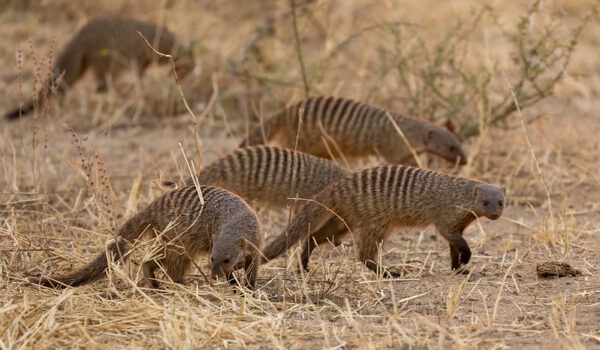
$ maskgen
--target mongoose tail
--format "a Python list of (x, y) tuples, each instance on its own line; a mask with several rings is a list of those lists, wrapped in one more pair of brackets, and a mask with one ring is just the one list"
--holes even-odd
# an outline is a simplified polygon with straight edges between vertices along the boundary
[(126, 259), (128, 249), (133, 241), (138, 238), (146, 228), (143, 222), (140, 221), (141, 216), (137, 215), (130, 219), (123, 225), (119, 231), (117, 240), (109, 244), (105, 251), (100, 254), (84, 267), (64, 275), (40, 276), (29, 277), (29, 282), (52, 288), (64, 288), (68, 286), (78, 286), (87, 284), (105, 276), (105, 272), (108, 267), (109, 258), (107, 252), (113, 262), (119, 258)]
[[(407, 166), (388, 166), (362, 170), (327, 187), (316, 195), (293, 219), (283, 233), (267, 246), (265, 253), (267, 259), (273, 259), (300, 240), (306, 238), (302, 255), (302, 263), (306, 268), (312, 250), (319, 244), (328, 241), (335, 242), (350, 230), (357, 245), (358, 259), (364, 262), (368, 268), (376, 272), (383, 271), (384, 276), (395, 276), (377, 263), (378, 248), (389, 235), (394, 227), (424, 227), (433, 224), (449, 244), (452, 269), (462, 269), (470, 260), (471, 252), (467, 243), (461, 234), (478, 217), (485, 217), (496, 221), (502, 214), (506, 198), (505, 191), (495, 186), (479, 181)], [(342, 219), (347, 227), (338, 225)]]
[[(311, 201), (304, 205), (297, 214), (296, 217), (285, 230), (282, 234), (278, 236), (267, 246), (263, 252), (264, 261), (269, 261), (276, 258), (303, 238), (307, 240), (311, 239), (312, 235), (307, 235), (307, 232), (314, 232), (326, 227), (329, 227), (328, 223), (334, 219), (334, 215), (330, 212), (322, 208), (320, 204)], [(310, 221), (299, 218), (311, 218)]]

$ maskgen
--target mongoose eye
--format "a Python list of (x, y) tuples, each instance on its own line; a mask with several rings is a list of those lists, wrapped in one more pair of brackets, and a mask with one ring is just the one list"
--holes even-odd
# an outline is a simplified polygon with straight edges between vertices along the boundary
[(454, 146), (450, 146), (449, 149), (452, 153), (453, 152), (456, 150), (456, 147)]
[(489, 201), (485, 200), (484, 202), (483, 200), (483, 205), (486, 206), (490, 205), (489, 204)]
[(230, 261), (230, 259), (224, 259), (223, 262), (224, 264), (228, 264)]
[(503, 205), (503, 201), (499, 201), (498, 204), (501, 208)]

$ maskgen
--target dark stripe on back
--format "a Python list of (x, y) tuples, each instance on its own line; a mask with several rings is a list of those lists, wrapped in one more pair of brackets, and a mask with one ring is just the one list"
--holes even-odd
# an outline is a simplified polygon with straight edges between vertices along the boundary
[(317, 115), (313, 116), (312, 125), (310, 125), (316, 128), (317, 128), (318, 124), (317, 125), (318, 120), (322, 120), (320, 121), (322, 122), (330, 107), (330, 106), (334, 100), (334, 96), (329, 96), (325, 101), (322, 108), (321, 112)]
[(343, 135), (344, 134), (340, 128), (342, 124), (343, 123), (347, 123), (349, 119), (353, 118), (354, 117), (354, 113), (360, 104), (356, 101), (350, 100), (351, 103), (349, 104), (350, 108), (351, 109), (346, 112), (347, 108), (345, 105), (344, 109), (340, 115), (340, 117), (336, 120), (334, 125), (333, 126), (333, 130), (335, 130), (335, 133), (339, 135)]
[(254, 181), (255, 186), (259, 187), (260, 188), (262, 181), (261, 176), (263, 168), (263, 166), (267, 166), (267, 164), (263, 164), (265, 156), (264, 155), (264, 148), (260, 148), (256, 149), (255, 153), (256, 159), (256, 166), (255, 171), (253, 175), (254, 175), (255, 183)]
[[(330, 112), (328, 114), (323, 116), (323, 126), (325, 130), (329, 130), (331, 129), (328, 127), (332, 125), (335, 120), (336, 113), (340, 107), (340, 106), (346, 101), (342, 98), (337, 97), (335, 101)], [(327, 131), (328, 135), (331, 132)]]
[(403, 189), (406, 176), (406, 172), (407, 168), (403, 166), (399, 166), (398, 169), (398, 180), (395, 184), (395, 197), (394, 201), (396, 205), (396, 208), (400, 208), (402, 207), (403, 197), (405, 193)]

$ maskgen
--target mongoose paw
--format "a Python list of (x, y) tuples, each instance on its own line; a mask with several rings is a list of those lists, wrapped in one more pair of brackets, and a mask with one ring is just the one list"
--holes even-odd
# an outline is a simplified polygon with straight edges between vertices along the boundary
[(387, 279), (397, 278), (401, 277), (401, 274), (398, 272), (393, 271), (385, 270), (383, 274), (383, 277)]

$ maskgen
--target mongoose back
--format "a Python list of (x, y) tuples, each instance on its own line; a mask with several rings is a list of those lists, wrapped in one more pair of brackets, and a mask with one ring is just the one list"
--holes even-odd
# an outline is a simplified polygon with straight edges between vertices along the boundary
[(159, 197), (129, 220), (119, 229), (116, 240), (108, 245), (107, 249), (82, 268), (66, 274), (46, 277), (30, 277), (31, 282), (49, 287), (58, 288), (87, 284), (105, 275), (109, 259), (125, 258), (133, 243), (139, 238), (156, 236), (168, 227), (173, 226), (167, 231), (162, 233), (161, 238), (166, 247), (164, 256), (156, 260), (145, 262), (142, 266), (145, 281), (154, 287), (159, 287), (154, 272), (159, 266), (163, 266), (166, 273), (173, 282), (181, 283), (186, 272), (192, 263), (192, 259), (202, 253), (211, 252), (211, 270), (213, 276), (218, 275), (224, 276), (232, 283), (236, 282), (232, 272), (239, 263), (243, 264), (245, 271), (245, 281), (247, 286), (254, 288), (261, 259), (260, 252), (262, 241), (262, 231), (260, 223), (255, 213), (244, 200), (232, 193), (216, 187), (202, 186), (201, 190), (205, 202), (203, 208), (195, 186), (188, 186), (167, 193)]
[[(138, 74), (142, 74), (145, 68), (154, 60), (161, 65), (168, 62), (167, 58), (157, 57), (136, 32), (141, 32), (158, 51), (175, 55), (178, 74), (181, 78), (191, 71), (193, 60), (190, 53), (186, 53), (176, 44), (174, 35), (166, 29), (147, 23), (126, 19), (110, 17), (93, 18), (81, 28), (59, 54), (52, 70), (53, 78), (44, 83), (45, 89), (56, 85), (56, 93), (61, 93), (75, 83), (88, 68), (92, 68), (98, 81), (97, 90), (102, 91), (106, 90), (109, 76), (114, 75), (124, 68), (131, 67), (132, 62), (137, 69)], [(22, 108), (17, 108), (4, 116), (8, 119), (15, 119), (34, 110), (35, 103), (33, 100), (25, 103)], [(38, 96), (38, 102), (42, 100), (44, 91), (43, 87)]]
[[(385, 110), (373, 107), (357, 101), (340, 97), (321, 96), (309, 98), (295, 104), (272, 117), (256, 128), (240, 143), (240, 147), (261, 144), (274, 141), (285, 147), (293, 148), (296, 138), (300, 115), (299, 110), (304, 109), (298, 143), (298, 150), (322, 157), (338, 157), (336, 145), (345, 156), (360, 156), (379, 154), (390, 163), (399, 164), (409, 162), (413, 157), (406, 143), (396, 131)], [(417, 153), (426, 152), (436, 154), (451, 162), (457, 162), (462, 165), (466, 164), (467, 159), (459, 141), (451, 132), (428, 122), (391, 113), (393, 119), (401, 130), (410, 144)]]
[(452, 269), (463, 269), (462, 265), (467, 264), (471, 255), (469, 247), (462, 235), (464, 229), (480, 216), (495, 220), (501, 216), (505, 203), (505, 191), (495, 186), (475, 180), (407, 166), (388, 166), (368, 169), (354, 174), (325, 188), (303, 207), (299, 211), (281, 235), (268, 245), (264, 252), (264, 259), (272, 260), (298, 241), (303, 239), (302, 265), (307, 268), (310, 254), (317, 244), (329, 241), (333, 242), (348, 232), (346, 228), (339, 231), (327, 231), (320, 229), (334, 221), (340, 221), (334, 213), (344, 220), (353, 234), (357, 245), (358, 258), (364, 262), (369, 269), (383, 271), (386, 276), (391, 276), (388, 272), (376, 263), (378, 247), (390, 233), (393, 227), (423, 227), (433, 224), (444, 238), (449, 242)]
[(346, 177), (348, 173), (328, 160), (320, 158), (304, 153), (283, 148), (266, 146), (255, 146), (236, 150), (206, 166), (198, 175), (198, 180), (200, 184), (219, 186), (235, 193), (248, 201), (255, 201), (275, 207), (286, 206), (289, 202), (288, 198), (297, 197), (302, 198), (310, 198), (329, 184)]

